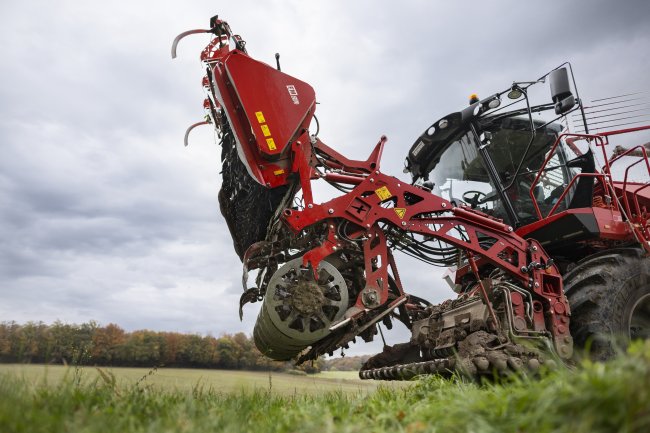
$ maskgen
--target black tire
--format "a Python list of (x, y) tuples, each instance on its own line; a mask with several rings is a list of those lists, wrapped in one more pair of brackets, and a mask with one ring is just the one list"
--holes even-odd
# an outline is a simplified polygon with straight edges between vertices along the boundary
[[(578, 262), (577, 266), (564, 276), (564, 287), (571, 309), (571, 319), (570, 330), (577, 348), (588, 348), (590, 357), (596, 360), (605, 360), (611, 358), (632, 339), (641, 338), (645, 339), (650, 338), (650, 258), (646, 258), (640, 249), (627, 248), (609, 250), (588, 257)], [(578, 354), (585, 351), (576, 350)]]

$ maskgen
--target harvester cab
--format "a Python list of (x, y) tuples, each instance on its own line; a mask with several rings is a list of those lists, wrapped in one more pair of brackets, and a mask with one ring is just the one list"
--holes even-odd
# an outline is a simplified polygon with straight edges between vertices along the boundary
[[(582, 107), (569, 88), (567, 69), (561, 67), (533, 82), (515, 83), (508, 89), (482, 100), (477, 100), (461, 111), (449, 114), (432, 124), (412, 145), (405, 162), (405, 171), (411, 173), (414, 184), (422, 184), (431, 189), (433, 193), (459, 204), (463, 203), (503, 220), (517, 228), (539, 220), (535, 209), (548, 210), (557, 204), (559, 210), (576, 207), (586, 202), (583, 196), (589, 195), (588, 207), (591, 203), (591, 192), (585, 189), (572, 188), (558, 204), (558, 200), (564, 189), (581, 169), (586, 172), (594, 169), (592, 153), (588, 152), (578, 157), (567, 151), (564, 140), (557, 147), (553, 146), (563, 131), (562, 125), (557, 122), (561, 117)], [(550, 77), (553, 102), (534, 106), (529, 99), (528, 87), (545, 82)], [(552, 111), (559, 116), (549, 120), (542, 120), (540, 114)], [(533, 189), (531, 185), (541, 170), (543, 174)], [(501, 106), (504, 94), (510, 100), (507, 105)], [(551, 163), (541, 167), (548, 155)], [(526, 107), (511, 109), (518, 104)]]

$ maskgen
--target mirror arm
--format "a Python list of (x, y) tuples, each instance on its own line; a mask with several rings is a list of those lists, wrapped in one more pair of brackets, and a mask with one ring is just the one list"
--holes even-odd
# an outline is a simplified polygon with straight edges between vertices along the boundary
[(577, 102), (581, 112), (583, 123), (585, 130), (585, 134), (589, 134), (589, 129), (587, 123), (586, 115), (584, 109), (582, 99), (580, 98), (578, 89), (573, 71), (572, 66), (570, 62), (566, 62), (569, 68), (576, 95)]

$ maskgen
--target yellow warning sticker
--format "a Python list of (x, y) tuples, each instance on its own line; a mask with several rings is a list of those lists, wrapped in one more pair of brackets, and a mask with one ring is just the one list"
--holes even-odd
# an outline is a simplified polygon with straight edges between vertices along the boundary
[(276, 170), (275, 169), (274, 174), (277, 176), (281, 175), (285, 173), (285, 170), (283, 169), (278, 169), (280, 170)]
[(393, 196), (392, 195), (386, 186), (381, 187), (375, 190), (375, 191), (380, 200), (383, 201), (388, 199)]
[(267, 137), (271, 136), (271, 134), (268, 126), (264, 124), (260, 126), (265, 137)]
[(264, 118), (263, 112), (259, 111), (257, 112), (255, 112), (255, 114), (259, 123), (262, 124), (262, 123), (266, 123), (265, 116)]
[(269, 150), (276, 150), (276, 146), (274, 142), (273, 138), (267, 138), (266, 140)]
[(394, 208), (394, 210), (397, 215), (400, 219), (403, 219), (405, 215), (406, 211), (406, 209), (404, 208)]

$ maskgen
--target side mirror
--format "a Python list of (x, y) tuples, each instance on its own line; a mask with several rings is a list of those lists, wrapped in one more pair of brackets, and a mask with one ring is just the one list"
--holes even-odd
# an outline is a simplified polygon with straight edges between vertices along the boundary
[(565, 68), (561, 68), (553, 71), (549, 74), (550, 87), (552, 100), (555, 104), (555, 113), (559, 115), (566, 113), (574, 107), (576, 101), (571, 92), (567, 69)]

